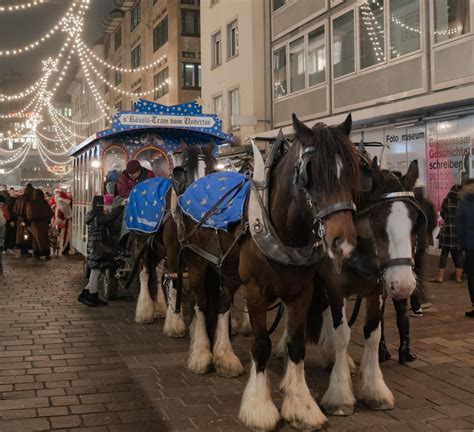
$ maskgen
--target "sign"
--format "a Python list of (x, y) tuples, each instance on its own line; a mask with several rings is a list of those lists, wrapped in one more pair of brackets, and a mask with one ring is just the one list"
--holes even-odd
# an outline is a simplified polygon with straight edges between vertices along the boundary
[(213, 128), (215, 124), (214, 118), (210, 116), (184, 116), (162, 115), (131, 113), (122, 113), (117, 116), (118, 122), (123, 126), (143, 126), (170, 127), (193, 128), (199, 127), (200, 128)]
[(465, 161), (470, 159), (465, 155), (472, 151), (472, 145), (474, 138), (474, 116), (470, 116), (461, 119), (446, 121), (431, 122), (427, 124), (428, 143), (427, 148), (428, 190), (428, 196), (435, 204), (438, 211), (444, 198), (454, 184), (459, 184), (469, 168), (465, 166)]

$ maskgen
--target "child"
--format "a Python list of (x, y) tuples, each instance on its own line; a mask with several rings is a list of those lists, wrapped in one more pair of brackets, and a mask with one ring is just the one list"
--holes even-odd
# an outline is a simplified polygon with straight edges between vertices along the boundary
[(107, 251), (108, 248), (105, 244), (109, 237), (107, 226), (120, 217), (122, 213), (122, 207), (114, 207), (109, 214), (104, 212), (104, 196), (94, 196), (92, 204), (92, 208), (86, 215), (85, 221), (88, 227), (87, 252), (87, 264), (91, 270), (89, 282), (78, 297), (78, 301), (89, 306), (106, 306), (109, 304), (98, 297), (98, 287), (103, 279), (105, 269), (113, 265), (113, 258)]

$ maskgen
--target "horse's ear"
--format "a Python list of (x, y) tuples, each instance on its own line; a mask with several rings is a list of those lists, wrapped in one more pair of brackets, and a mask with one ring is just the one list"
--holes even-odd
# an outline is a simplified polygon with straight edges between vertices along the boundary
[(349, 113), (344, 121), (345, 122), (343, 122), (337, 126), (345, 135), (349, 136), (351, 131), (352, 125), (352, 117), (351, 113)]
[(180, 141), (181, 150), (184, 152), (189, 150), (189, 147), (187, 143), (182, 139)]
[(402, 182), (404, 187), (408, 190), (412, 190), (419, 176), (418, 160), (416, 159), (410, 163), (407, 173), (402, 177)]
[(292, 114), (293, 126), (296, 134), (300, 141), (305, 139), (311, 139), (312, 137), (312, 133), (311, 129), (298, 119), (296, 115), (294, 113)]
[(215, 139), (211, 138), (209, 144), (207, 148), (210, 155), (212, 155), (214, 154), (215, 144), (214, 140)]

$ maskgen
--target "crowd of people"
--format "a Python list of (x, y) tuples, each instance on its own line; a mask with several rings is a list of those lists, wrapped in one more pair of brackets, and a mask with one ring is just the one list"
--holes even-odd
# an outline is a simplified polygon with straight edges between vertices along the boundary
[(22, 258), (34, 257), (38, 260), (51, 258), (51, 246), (57, 245), (56, 249), (64, 254), (68, 254), (70, 247), (70, 227), (72, 216), (72, 198), (67, 192), (57, 189), (53, 195), (40, 189), (35, 189), (31, 184), (27, 184), (25, 188), (20, 191), (4, 186), (0, 193), (0, 273), (3, 273), (3, 255), (13, 255), (17, 254)]

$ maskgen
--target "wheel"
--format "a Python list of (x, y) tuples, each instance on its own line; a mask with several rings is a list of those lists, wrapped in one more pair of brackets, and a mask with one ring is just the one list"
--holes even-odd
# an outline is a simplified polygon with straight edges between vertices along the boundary
[(83, 273), (85, 278), (88, 279), (89, 279), (91, 270), (87, 263), (87, 259), (84, 259), (83, 264)]
[(117, 298), (119, 283), (118, 279), (115, 277), (115, 273), (113, 269), (106, 269), (104, 278), (103, 289), (103, 297), (107, 300), (113, 300)]

